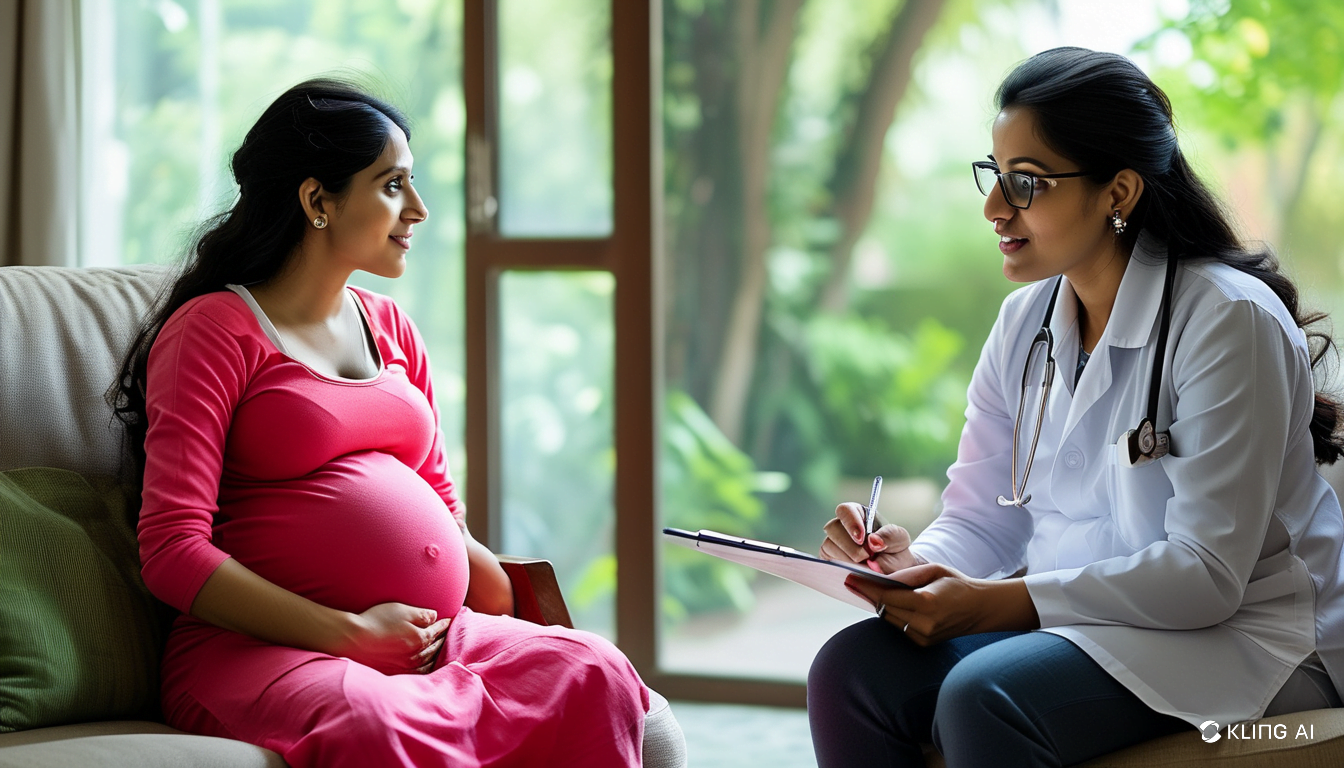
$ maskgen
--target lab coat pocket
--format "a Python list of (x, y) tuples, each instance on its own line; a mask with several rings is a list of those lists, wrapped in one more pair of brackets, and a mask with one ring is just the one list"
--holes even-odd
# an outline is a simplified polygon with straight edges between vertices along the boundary
[(1139, 467), (1126, 467), (1118, 460), (1118, 446), (1111, 445), (1107, 451), (1107, 487), (1110, 497), (1112, 515), (1118, 536), (1130, 548), (1137, 551), (1155, 542), (1166, 539), (1165, 520), (1167, 501), (1172, 497), (1172, 488), (1165, 472), (1164, 460), (1160, 459)]

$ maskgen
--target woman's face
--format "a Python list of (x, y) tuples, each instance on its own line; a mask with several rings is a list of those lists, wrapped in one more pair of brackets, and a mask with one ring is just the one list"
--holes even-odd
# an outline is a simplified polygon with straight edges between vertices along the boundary
[[(1030, 282), (1065, 273), (1073, 283), (1084, 282), (1103, 268), (1115, 252), (1115, 238), (1109, 223), (1111, 197), (1086, 178), (1074, 177), (1049, 181), (1037, 179), (1029, 208), (1021, 209), (1010, 207), (999, 186), (985, 198), (984, 214), (1000, 237), (999, 248), (1004, 255), (1003, 272), (1013, 282)], [(1034, 175), (1076, 172), (1086, 170), (1051, 150), (1036, 134), (1034, 114), (1026, 108), (1010, 107), (998, 114), (993, 127), (993, 158), (1001, 172), (1017, 171)]]
[(413, 225), (425, 220), (429, 212), (411, 183), (413, 160), (405, 134), (394, 126), (382, 154), (374, 163), (354, 175), (343, 198), (329, 209), (330, 222), (326, 233), (336, 258), (344, 266), (391, 278), (399, 277), (406, 268), (406, 255), (410, 248)]

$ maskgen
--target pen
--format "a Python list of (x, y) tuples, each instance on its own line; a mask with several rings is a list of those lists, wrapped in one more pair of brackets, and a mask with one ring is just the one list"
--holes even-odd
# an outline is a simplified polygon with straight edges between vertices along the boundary
[(882, 484), (882, 478), (880, 475), (875, 477), (872, 488), (869, 504), (865, 511), (865, 538), (873, 532), (873, 528), (878, 500), (880, 495)]

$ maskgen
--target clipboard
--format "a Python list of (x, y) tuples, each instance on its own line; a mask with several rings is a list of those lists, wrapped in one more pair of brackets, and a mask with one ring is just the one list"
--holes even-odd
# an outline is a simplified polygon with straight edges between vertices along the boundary
[(769, 574), (792, 581), (869, 612), (876, 613), (876, 607), (866, 599), (851, 592), (845, 586), (845, 579), (852, 574), (884, 587), (913, 588), (895, 579), (862, 566), (827, 560), (783, 546), (729, 535), (707, 530), (693, 532), (675, 528), (663, 528), (663, 534), (668, 542), (700, 551), (719, 558), (751, 567)]

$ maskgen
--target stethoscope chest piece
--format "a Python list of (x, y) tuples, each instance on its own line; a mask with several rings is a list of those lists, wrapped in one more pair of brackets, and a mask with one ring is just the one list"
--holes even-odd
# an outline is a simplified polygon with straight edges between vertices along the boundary
[(1123, 433), (1117, 442), (1117, 454), (1122, 465), (1131, 468), (1144, 466), (1168, 454), (1170, 447), (1170, 436), (1168, 431), (1157, 432), (1151, 420), (1144, 418), (1138, 427)]

